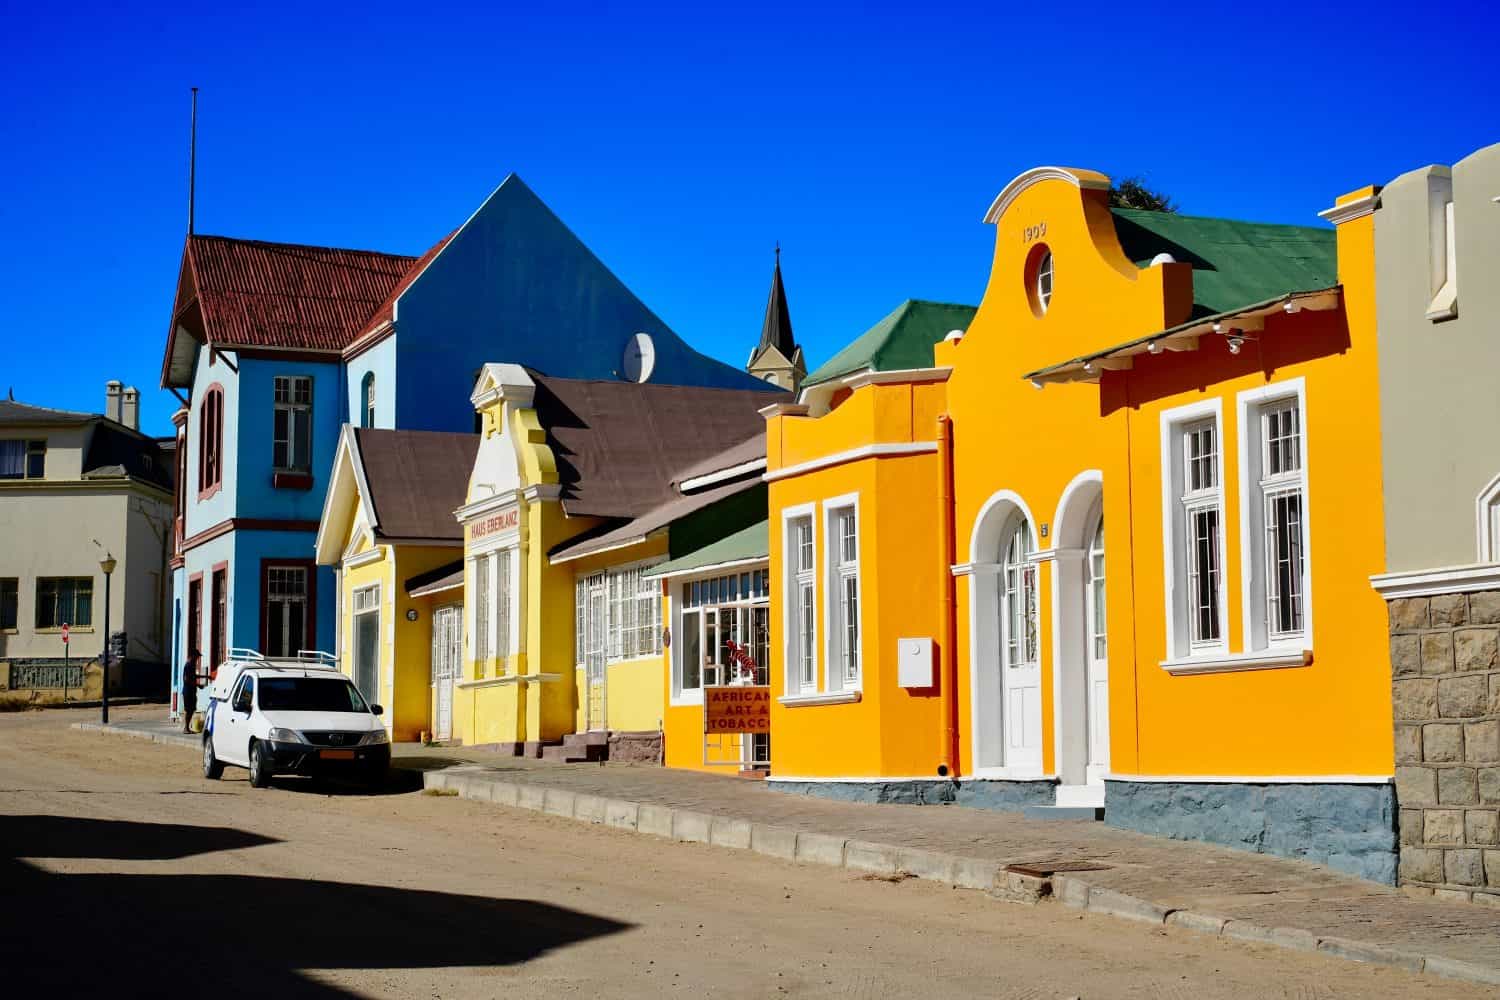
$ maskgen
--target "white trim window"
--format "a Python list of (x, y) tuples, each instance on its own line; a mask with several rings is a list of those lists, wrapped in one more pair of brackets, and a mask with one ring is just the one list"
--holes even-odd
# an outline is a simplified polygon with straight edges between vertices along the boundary
[(1166, 549), (1169, 658), (1219, 654), (1227, 650), (1224, 564), (1225, 540), (1223, 486), (1222, 405), (1217, 399), (1163, 413), (1164, 545)]
[(1246, 576), (1243, 606), (1245, 615), (1245, 648), (1250, 652), (1285, 646), (1305, 646), (1309, 631), (1309, 596), (1305, 410), (1301, 379), (1239, 394), (1242, 463), (1240, 472), (1242, 552)]
[(644, 577), (652, 563), (639, 563), (578, 577), (575, 581), (575, 655), (578, 665), (587, 663), (591, 654), (602, 651), (599, 664), (661, 655), (661, 585), (658, 579)]
[(352, 596), (353, 642), (354, 647), (353, 670), (353, 679), (368, 702), (379, 703), (379, 664), (381, 612), (379, 583), (355, 589)]
[(489, 555), (481, 555), (474, 558), (472, 571), (475, 590), (474, 605), (474, 631), (472, 645), (476, 667), (476, 677), (481, 677), (491, 654), (490, 628), (491, 614)]
[(1004, 629), (1004, 664), (1007, 669), (1033, 668), (1039, 663), (1037, 565), (1029, 559), (1034, 549), (1030, 524), (1024, 516), (1018, 516), (1012, 526), (1002, 564), (1003, 581), (1002, 610)]
[(857, 497), (846, 504), (842, 498), (825, 504), (827, 523), (826, 546), (828, 610), (828, 690), (852, 690), (860, 688), (861, 674), (859, 546)]
[(274, 389), (273, 436), (273, 468), (278, 471), (308, 472), (311, 468), (311, 428), (313, 381), (310, 376), (274, 376)]
[(495, 561), (496, 630), (495, 655), (503, 660), (512, 654), (511, 630), (512, 620), (511, 549), (502, 549), (492, 554), (491, 558)]
[(818, 676), (816, 652), (817, 630), (815, 567), (816, 557), (813, 509), (809, 507), (798, 513), (786, 515), (786, 538), (785, 561), (788, 624), (787, 692), (817, 692)]

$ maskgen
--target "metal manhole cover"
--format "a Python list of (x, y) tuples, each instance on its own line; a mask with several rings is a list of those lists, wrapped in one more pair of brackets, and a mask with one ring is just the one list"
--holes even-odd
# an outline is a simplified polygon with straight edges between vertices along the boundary
[(1061, 860), (1011, 864), (1004, 870), (1030, 876), (1044, 878), (1057, 873), (1106, 870), (1111, 867), (1093, 862)]

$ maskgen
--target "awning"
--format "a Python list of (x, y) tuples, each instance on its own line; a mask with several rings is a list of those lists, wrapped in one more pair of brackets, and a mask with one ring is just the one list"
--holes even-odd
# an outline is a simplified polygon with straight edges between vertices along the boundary
[(1023, 377), (1039, 388), (1047, 384), (1082, 381), (1097, 382), (1104, 371), (1130, 369), (1135, 355), (1198, 350), (1200, 337), (1218, 335), (1227, 338), (1232, 353), (1237, 353), (1240, 345), (1253, 334), (1262, 330), (1267, 316), (1283, 312), (1294, 313), (1302, 310), (1321, 311), (1337, 308), (1341, 300), (1341, 285), (1321, 289), (1292, 292), (1233, 310), (1193, 319), (1177, 326), (1086, 355), (1030, 372)]
[(464, 560), (460, 559), (407, 579), (405, 584), (409, 598), (430, 595), (449, 590), (462, 588), (464, 581)]

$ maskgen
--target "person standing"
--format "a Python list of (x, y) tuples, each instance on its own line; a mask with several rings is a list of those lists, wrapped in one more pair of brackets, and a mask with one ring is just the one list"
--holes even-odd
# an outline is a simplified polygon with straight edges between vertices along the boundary
[(189, 651), (188, 656), (183, 666), (181, 688), (181, 701), (183, 717), (183, 733), (191, 733), (191, 720), (196, 711), (197, 691), (202, 679), (199, 671), (201, 655), (198, 649), (194, 648)]

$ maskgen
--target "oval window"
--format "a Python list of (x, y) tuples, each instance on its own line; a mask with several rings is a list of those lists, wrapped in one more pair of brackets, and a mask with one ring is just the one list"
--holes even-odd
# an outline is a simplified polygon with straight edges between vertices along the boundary
[(1048, 246), (1040, 243), (1033, 246), (1026, 259), (1024, 277), (1027, 299), (1035, 316), (1040, 317), (1048, 311), (1054, 287), (1054, 267), (1053, 256)]

